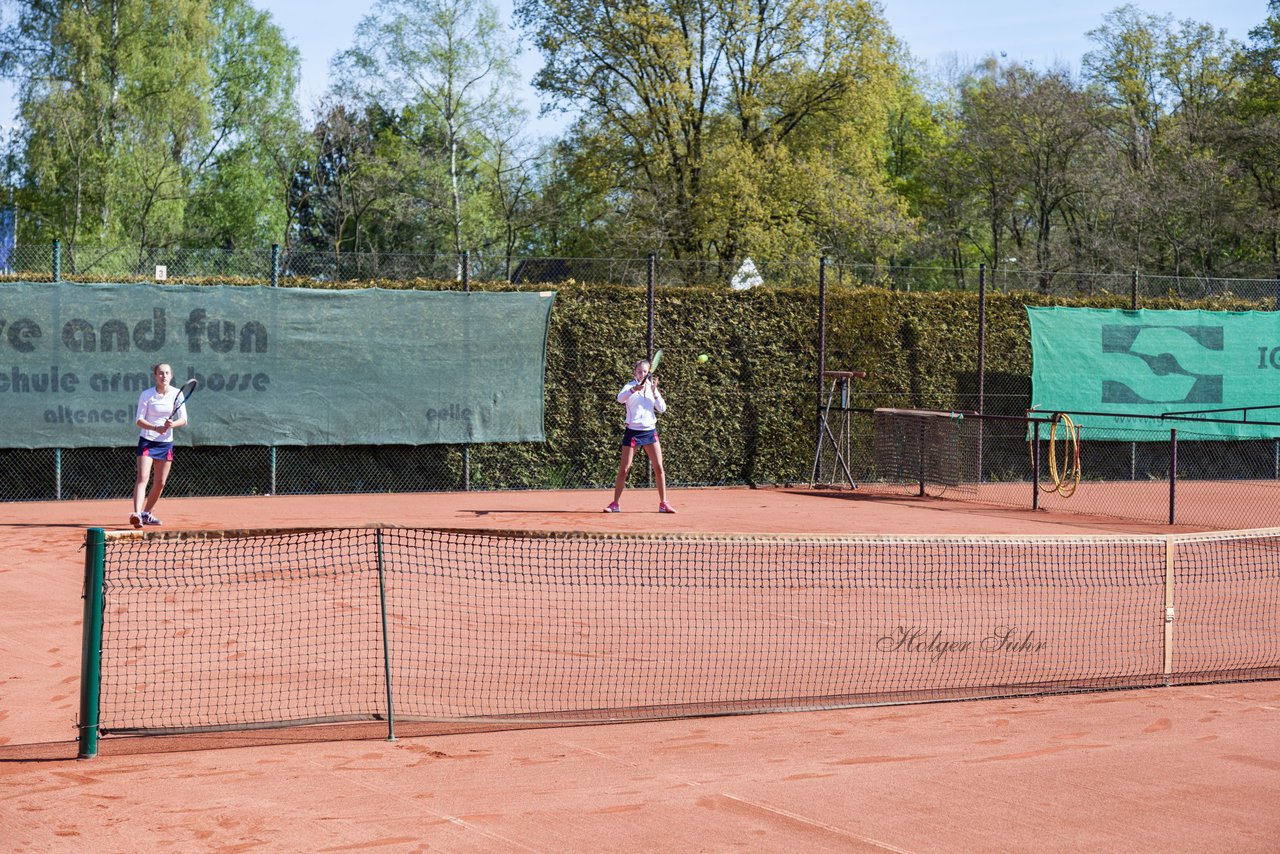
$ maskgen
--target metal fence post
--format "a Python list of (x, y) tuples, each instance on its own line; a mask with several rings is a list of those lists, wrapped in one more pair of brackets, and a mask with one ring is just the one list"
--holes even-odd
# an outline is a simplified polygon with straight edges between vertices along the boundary
[(60, 240), (55, 239), (52, 243), (52, 280), (56, 283), (61, 281), (61, 249)]
[[(646, 340), (646, 358), (652, 360), (655, 352), (655, 321), (656, 253), (649, 253), (647, 259), (647, 317)], [(646, 482), (648, 487), (653, 488), (653, 465), (645, 453), (646, 467)]]
[[(1136, 269), (1131, 272), (1130, 289), (1130, 302), (1131, 310), (1137, 311), (1139, 305), (1138, 296), (1138, 272)], [(1136, 480), (1137, 469), (1136, 460), (1136, 442), (1130, 442), (1130, 456), (1131, 480)]]
[(1040, 422), (1034, 419), (1030, 422), (1033, 430), (1032, 451), (1032, 498), (1031, 505), (1033, 510), (1038, 510), (1040, 501)]
[(1169, 496), (1169, 524), (1174, 525), (1176, 521), (1176, 491), (1178, 458), (1177, 449), (1177, 429), (1170, 429), (1170, 449)]
[(647, 260), (647, 319), (646, 342), (646, 356), (651, 359), (654, 354), (655, 316), (656, 261), (655, 253), (649, 253)]
[(816, 434), (814, 480), (817, 480), (817, 456), (820, 452), (822, 444), (824, 421), (823, 397), (825, 374), (825, 348), (827, 268), (827, 258), (823, 255), (819, 260), (817, 336), (818, 340), (818, 361), (816, 379), (816, 408), (817, 430)]
[[(986, 278), (986, 264), (980, 264), (979, 273), (978, 338), (977, 371), (977, 402), (976, 411), (980, 414), (985, 413), (985, 357), (986, 335), (986, 301), (987, 297)], [(977, 460), (977, 477), (979, 482), (984, 482), (983, 469), (984, 421), (979, 420), (978, 425)]]
[[(470, 491), (470, 444), (465, 442), (462, 448), (463, 480), (463, 491)], [(470, 292), (470, 273), (469, 250), (465, 250), (462, 256), (462, 284), (464, 292)]]
[[(269, 494), (273, 495), (277, 494), (277, 449), (274, 445), (269, 447)], [(280, 248), (278, 244), (271, 244), (271, 287), (278, 287), (279, 283), (281, 267), (280, 262)]]
[(986, 333), (986, 264), (980, 264), (979, 269), (978, 339), (977, 368), (977, 404), (976, 411), (980, 414), (985, 413), (985, 355)]

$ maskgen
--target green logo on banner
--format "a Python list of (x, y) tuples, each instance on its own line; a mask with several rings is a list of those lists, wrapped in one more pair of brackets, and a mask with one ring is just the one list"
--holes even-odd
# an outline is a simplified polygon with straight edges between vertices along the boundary
[[(1133, 355), (1137, 360), (1124, 360), (1118, 364), (1132, 371), (1137, 375), (1102, 379), (1101, 403), (1135, 404), (1170, 403), (1205, 405), (1221, 405), (1223, 398), (1223, 378), (1221, 373), (1200, 373), (1187, 367), (1202, 364), (1203, 351), (1216, 351), (1219, 355), (1223, 349), (1223, 326), (1103, 325), (1101, 329), (1102, 352)], [(1165, 395), (1160, 397), (1146, 396), (1153, 394)], [(1179, 394), (1188, 383), (1185, 393)]]

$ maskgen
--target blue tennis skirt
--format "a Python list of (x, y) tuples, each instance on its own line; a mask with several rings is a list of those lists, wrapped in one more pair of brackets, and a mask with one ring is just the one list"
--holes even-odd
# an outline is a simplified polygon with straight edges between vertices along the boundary
[(621, 447), (629, 447), (636, 448), (657, 443), (659, 440), (656, 429), (640, 430), (635, 430), (631, 428), (624, 428), (624, 431), (621, 443)]
[(141, 457), (145, 455), (157, 460), (172, 461), (174, 442), (165, 442), (149, 440), (140, 436), (135, 456)]

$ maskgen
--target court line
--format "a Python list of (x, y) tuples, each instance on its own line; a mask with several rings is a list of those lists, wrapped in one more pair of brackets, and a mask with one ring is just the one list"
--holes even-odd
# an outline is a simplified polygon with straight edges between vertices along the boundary
[[(1280, 712), (1280, 706), (1274, 706), (1263, 703), (1247, 701), (1233, 697), (1201, 692), (1187, 692), (1191, 696), (1195, 696), (1203, 699), (1231, 703), (1250, 709), (1257, 709), (1272, 712)], [(1267, 680), (1251, 680), (1242, 684), (1257, 684)], [(1232, 683), (1219, 683), (1219, 687), (1229, 687)], [(1188, 688), (1192, 686), (1174, 686), (1177, 687)]]
[[(776, 807), (726, 792), (720, 791), (720, 796), (749, 808), (762, 811), (842, 837), (852, 839), (897, 854), (914, 854), (910, 851), (833, 825)], [(639, 764), (572, 742), (562, 742), (567, 746), (630, 768), (637, 768)], [(676, 780), (684, 785), (701, 788), (706, 787), (706, 783), (695, 780), (684, 779), (677, 775), (665, 774), (667, 778)]]
[(897, 854), (914, 854), (908, 849), (904, 849), (885, 842), (858, 834), (851, 831), (786, 810), (721, 791), (721, 796), (750, 808), (763, 811), (843, 837), (849, 838)]
[[(377, 794), (397, 800), (412, 806), (414, 810), (422, 812), (460, 827), (466, 830), (474, 832), (493, 841), (500, 842), (514, 849), (540, 854), (543, 849), (533, 848), (516, 840), (483, 828), (455, 815), (435, 811), (419, 802), (405, 796), (390, 788), (370, 784), (356, 776), (355, 780), (347, 777), (344, 781), (349, 784), (353, 783)], [(327, 773), (332, 774), (335, 770), (332, 765), (311, 761), (314, 767), (323, 769)]]

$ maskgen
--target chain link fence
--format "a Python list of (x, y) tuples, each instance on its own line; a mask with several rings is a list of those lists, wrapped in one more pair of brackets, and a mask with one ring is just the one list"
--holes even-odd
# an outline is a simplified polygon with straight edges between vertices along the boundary
[[(486, 253), (440, 256), (405, 253), (300, 252), (273, 247), (239, 250), (65, 250), (58, 245), (15, 246), (2, 279), (32, 281), (148, 281), (265, 284), (304, 286), (327, 282), (387, 283), (421, 281), (542, 286), (572, 282), (632, 286), (815, 287), (823, 274), (829, 288), (877, 287), (903, 291), (966, 290), (1006, 293), (1026, 292), (1070, 297), (1112, 295), (1136, 308), (1175, 298), (1232, 297), (1275, 308), (1280, 281), (1117, 273), (1045, 273), (998, 270), (878, 266), (812, 258), (744, 261), (734, 265), (649, 258), (612, 259), (516, 258)], [(609, 488), (617, 467), (617, 412), (606, 404), (618, 390), (610, 383), (567, 376), (547, 388), (546, 442), (521, 444), (274, 447), (182, 447), (165, 493), (171, 496), (447, 491), (472, 489)], [(846, 481), (829, 456), (815, 472), (816, 410), (829, 391), (804, 378), (761, 394), (749, 375), (723, 375), (713, 381), (694, 372), (682, 379), (664, 423), (663, 441), (672, 486)], [(133, 447), (0, 450), (0, 500), (127, 499), (133, 486)], [(951, 393), (929, 393), (857, 383), (841, 408), (868, 410), (879, 407), (968, 411), (1023, 416), (1031, 400), (1030, 375), (989, 363), (982, 375), (959, 369)], [(1280, 482), (1280, 446), (1273, 443), (1198, 442), (1188, 434), (1179, 445), (1186, 483), (1238, 481), (1275, 488)], [(1008, 428), (992, 422), (983, 438), (975, 483), (999, 485), (1018, 506), (1030, 500), (1034, 478), (1024, 425)], [(1135, 444), (1088, 436), (1086, 475), (1116, 485), (1128, 466), (1128, 482), (1168, 483), (1167, 438)], [(705, 454), (701, 435), (681, 427), (682, 412), (717, 411), (719, 407), (747, 438), (731, 453)], [(875, 468), (870, 420), (845, 422), (854, 479), (896, 489)], [(1091, 486), (1063, 510), (1133, 517), (1132, 502)], [(1278, 524), (1269, 495), (1247, 509), (1229, 511), (1233, 526)], [(639, 461), (631, 473), (634, 486), (650, 481), (648, 467)], [(1040, 506), (1054, 507), (1059, 497), (1044, 495)], [(670, 317), (657, 316), (658, 336)], [(1143, 518), (1164, 518), (1148, 507)], [(1090, 503), (1088, 494), (1113, 497)]]
[[(548, 390), (548, 398), (586, 402), (547, 411), (546, 442), (525, 444), (284, 446), (179, 446), (165, 493), (168, 497), (276, 494), (321, 494), (526, 489), (605, 489), (612, 486), (618, 465), (619, 407), (609, 406), (619, 388), (581, 385), (571, 390)], [(793, 413), (814, 411), (814, 395), (806, 389), (752, 397), (736, 414), (746, 420), (750, 441), (729, 455), (711, 457), (701, 451), (701, 433), (681, 426), (685, 415), (725, 404), (734, 395), (723, 389), (691, 386), (669, 396), (671, 408), (663, 420), (663, 447), (668, 466), (668, 484), (674, 487), (808, 482), (813, 438), (795, 435)], [(114, 448), (0, 449), (0, 501), (25, 501), (128, 498), (132, 492), (135, 461), (131, 432)], [(652, 483), (646, 459), (638, 459), (631, 472), (631, 486), (642, 487)]]
[[(817, 257), (778, 260), (749, 258), (733, 262), (677, 260), (660, 258), (609, 258), (525, 257), (482, 252), (436, 255), (396, 252), (344, 252), (301, 250), (278, 246), (236, 249), (142, 248), (89, 248), (65, 246), (56, 241), (50, 245), (19, 244), (12, 249), (0, 279), (29, 281), (162, 281), (181, 283), (221, 280), (252, 284), (305, 285), (331, 282), (466, 281), (537, 285), (569, 282), (643, 286), (652, 281), (656, 286), (807, 287), (817, 283), (823, 260)], [(1116, 295), (1129, 298), (1138, 309), (1144, 299), (1229, 297), (1280, 302), (1280, 277), (1179, 276), (1133, 272), (1034, 271), (1009, 266), (953, 268), (855, 263), (836, 258), (826, 260), (827, 282), (834, 287), (872, 286), (905, 291), (977, 290), (982, 285), (992, 292), (1072, 296)]]
[(1265, 528), (1280, 525), (1280, 439), (1224, 439), (1199, 432), (1191, 421), (1134, 429), (1082, 428), (1073, 442), (1059, 426), (1051, 443), (1049, 424), (1022, 418), (887, 408), (837, 411), (815, 462), (814, 482), (847, 490), (852, 495), (930, 496), (1026, 509), (1040, 509), (1091, 516), (1222, 529)]

